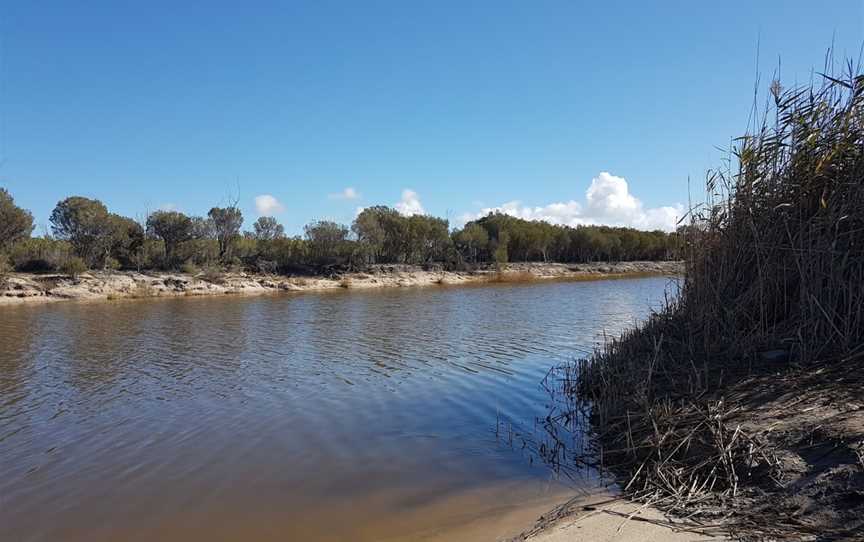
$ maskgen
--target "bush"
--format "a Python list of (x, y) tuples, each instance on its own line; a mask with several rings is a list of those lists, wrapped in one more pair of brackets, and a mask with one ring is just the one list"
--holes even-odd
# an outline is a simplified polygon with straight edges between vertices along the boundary
[(72, 247), (68, 242), (47, 238), (32, 238), (17, 242), (13, 245), (8, 258), (15, 270), (23, 272), (47, 272), (59, 270), (62, 265), (72, 254)]
[(60, 267), (60, 271), (74, 279), (77, 279), (80, 274), (88, 270), (88, 268), (84, 260), (77, 256), (70, 256)]
[(181, 271), (186, 274), (193, 275), (197, 275), (201, 270), (193, 263), (188, 261), (181, 266)]
[(259, 256), (259, 243), (254, 239), (243, 237), (239, 237), (232, 241), (231, 258), (225, 258), (225, 261), (236, 259), (244, 261), (251, 261)]
[(274, 261), (281, 272), (297, 267), (300, 262), (305, 262), (308, 258), (308, 245), (305, 240), (297, 238), (282, 238), (269, 241), (259, 242), (259, 252), (262, 259)]
[(181, 243), (176, 250), (176, 256), (177, 260), (193, 264), (199, 267), (209, 266), (219, 261), (219, 245), (217, 241), (209, 239), (197, 239), (186, 241)]
[(136, 253), (134, 258), (136, 266), (140, 269), (152, 269), (163, 268), (165, 261), (165, 247), (164, 242), (160, 239), (146, 239)]
[(29, 238), (34, 226), (32, 214), (30, 212), (15, 205), (14, 200), (6, 189), (0, 187), (0, 249), (5, 249), (19, 240)]
[(275, 261), (262, 259), (256, 262), (257, 272), (264, 274), (273, 274), (277, 273), (278, 269), (278, 265)]
[(8, 274), (12, 271), (12, 267), (8, 260), (8, 257), (4, 254), (0, 253), (0, 287), (6, 286), (5, 285)]

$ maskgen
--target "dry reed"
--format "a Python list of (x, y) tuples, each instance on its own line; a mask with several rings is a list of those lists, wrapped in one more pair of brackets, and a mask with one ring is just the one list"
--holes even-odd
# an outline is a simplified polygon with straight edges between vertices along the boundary
[[(844, 76), (825, 76), (823, 86), (785, 90), (775, 81), (760, 128), (737, 140), (728, 169), (708, 173), (708, 202), (693, 210), (687, 232), (686, 276), (679, 296), (641, 327), (607, 344), (603, 350), (569, 368), (562, 378), (563, 391), (574, 403), (561, 425), (572, 431), (576, 412), (589, 413), (600, 462), (618, 477), (628, 496), (688, 518), (722, 518), (728, 528), (757, 537), (793, 538), (807, 532), (807, 525), (786, 529), (766, 526), (771, 520), (748, 513), (744, 489), (775, 481), (778, 463), (768, 441), (761, 432), (750, 433), (734, 422), (739, 406), (724, 399), (724, 389), (749, 374), (822, 364), (841, 364), (859, 373), (864, 365), (864, 142), (864, 76), (850, 63)], [(584, 453), (570, 459), (584, 460)]]

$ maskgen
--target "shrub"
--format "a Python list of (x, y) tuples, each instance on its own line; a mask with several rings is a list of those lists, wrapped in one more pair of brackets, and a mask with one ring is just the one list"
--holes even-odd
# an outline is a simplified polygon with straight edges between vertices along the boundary
[(197, 275), (201, 270), (193, 263), (187, 260), (181, 267), (181, 271), (186, 274), (193, 275)]
[(81, 257), (75, 256), (70, 256), (60, 267), (60, 271), (74, 279), (77, 279), (80, 274), (88, 270), (88, 268), (85, 262)]
[(217, 241), (210, 239), (195, 239), (180, 243), (176, 250), (176, 257), (178, 261), (188, 262), (200, 267), (209, 266), (219, 261), (219, 246)]
[(145, 239), (142, 245), (139, 247), (134, 256), (134, 264), (139, 269), (155, 269), (164, 267), (165, 257), (164, 259), (165, 251), (164, 242), (160, 239)]
[(15, 205), (14, 200), (6, 189), (0, 187), (0, 249), (4, 249), (19, 240), (24, 239), (29, 237), (34, 227), (32, 213)]
[(240, 273), (244, 271), (244, 265), (242, 261), (236, 257), (232, 257), (225, 262), (225, 268), (228, 272), (233, 273)]
[(32, 238), (20, 241), (13, 245), (9, 255), (12, 265), (17, 271), (26, 272), (44, 272), (57, 271), (61, 266), (72, 254), (72, 247), (68, 242), (47, 238)]
[(12, 271), (12, 267), (6, 255), (1, 253), (0, 254), (0, 288), (5, 286), (8, 274)]
[(298, 263), (303, 262), (307, 260), (309, 251), (307, 242), (299, 238), (281, 238), (273, 240), (259, 243), (259, 252), (262, 259), (275, 261), (279, 271), (284, 272), (297, 266)]
[(266, 274), (275, 274), (278, 270), (278, 265), (275, 261), (262, 259), (256, 262), (256, 266), (259, 273)]

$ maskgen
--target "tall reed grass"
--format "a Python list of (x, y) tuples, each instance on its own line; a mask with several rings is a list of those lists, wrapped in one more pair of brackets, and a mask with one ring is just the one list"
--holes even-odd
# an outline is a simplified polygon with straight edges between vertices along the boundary
[(707, 175), (707, 202), (692, 209), (686, 231), (686, 275), (679, 295), (643, 326), (607, 344), (603, 350), (580, 362), (564, 387), (590, 415), (605, 466), (619, 475), (627, 492), (641, 500), (691, 517), (707, 511), (729, 514), (742, 487), (773, 476), (779, 464), (763, 440), (728, 421), (737, 408), (724, 399), (723, 390), (748, 374), (821, 364), (861, 373), (864, 366), (864, 79), (860, 68), (849, 62), (842, 75), (822, 75), (818, 86), (785, 89), (775, 81), (757, 127), (735, 141), (728, 165)]

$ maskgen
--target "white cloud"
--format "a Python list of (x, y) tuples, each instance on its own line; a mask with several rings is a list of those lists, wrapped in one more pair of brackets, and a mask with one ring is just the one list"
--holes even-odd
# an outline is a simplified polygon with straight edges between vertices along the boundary
[(587, 214), (602, 217), (618, 222), (627, 220), (639, 212), (642, 203), (629, 193), (628, 182), (622, 177), (618, 177), (602, 171), (598, 176), (593, 179), (586, 193), (587, 207)]
[(175, 211), (179, 208), (176, 204), (172, 203), (163, 203), (156, 209), (159, 211)]
[(405, 216), (420, 215), (426, 214), (426, 213), (420, 201), (417, 193), (410, 189), (405, 189), (402, 193), (401, 200), (394, 206), (399, 213)]
[(487, 207), (476, 213), (466, 213), (459, 218), (462, 223), (484, 216), (491, 212), (499, 212), (528, 220), (544, 220), (550, 223), (572, 226), (593, 224), (597, 225), (626, 226), (647, 230), (662, 229), (670, 232), (676, 228), (678, 219), (684, 215), (684, 207), (679, 204), (645, 209), (641, 201), (630, 193), (626, 179), (613, 175), (608, 172), (602, 172), (594, 178), (586, 192), (586, 202), (584, 206), (577, 201), (573, 200), (534, 207), (524, 206), (518, 201), (512, 201), (496, 207)]
[(272, 216), (283, 212), (284, 208), (283, 204), (273, 196), (268, 194), (255, 196), (255, 208), (259, 216)]
[(537, 221), (542, 220), (550, 223), (574, 226), (589, 223), (581, 217), (582, 207), (580, 203), (572, 200), (564, 203), (554, 203), (544, 206), (531, 207), (522, 205), (521, 201), (515, 200), (496, 207), (487, 207), (476, 213), (465, 213), (459, 219), (463, 223), (486, 215), (490, 213), (498, 212), (527, 220)]
[(347, 187), (341, 191), (337, 193), (332, 193), (327, 196), (332, 199), (338, 199), (351, 200), (360, 199), (361, 195), (355, 188), (351, 187)]

